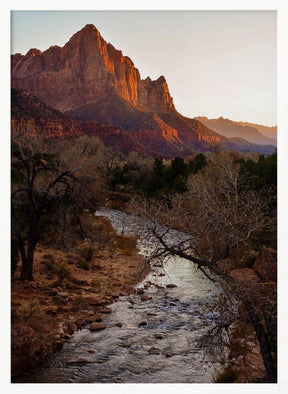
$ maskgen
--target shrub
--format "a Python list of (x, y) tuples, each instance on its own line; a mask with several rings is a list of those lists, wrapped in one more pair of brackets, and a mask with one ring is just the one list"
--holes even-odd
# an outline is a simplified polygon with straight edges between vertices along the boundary
[(43, 263), (47, 271), (52, 272), (54, 268), (54, 264), (50, 261), (45, 261), (47, 260), (43, 261)]
[(92, 286), (98, 289), (102, 288), (101, 287), (101, 281), (98, 279), (93, 279), (90, 284)]
[(50, 260), (48, 261), (54, 262), (54, 256), (50, 254), (44, 254), (43, 257), (45, 260)]
[(215, 383), (232, 383), (236, 382), (237, 378), (237, 374), (235, 370), (230, 366), (228, 365), (220, 374), (215, 380)]
[(22, 306), (17, 310), (17, 314), (18, 318), (34, 329), (37, 333), (37, 331), (42, 332), (44, 328), (45, 329), (47, 321), (47, 317), (42, 310), (41, 306), (37, 297), (33, 298), (32, 298), (29, 304)]
[(69, 268), (65, 262), (60, 262), (62, 263), (57, 263), (54, 267), (53, 271), (57, 276), (59, 280), (60, 284), (64, 279), (69, 279), (71, 275), (70, 269)]
[(132, 251), (136, 249), (137, 243), (137, 237), (133, 236), (123, 235), (118, 235), (120, 236), (116, 236), (116, 246), (122, 250), (128, 250)]
[(133, 249), (125, 248), (124, 249), (120, 249), (120, 253), (127, 256), (132, 256), (134, 254), (134, 250)]
[(90, 267), (89, 262), (85, 260), (80, 260), (79, 262), (78, 260), (77, 267), (84, 270), (89, 271)]
[(79, 251), (82, 258), (89, 262), (92, 261), (93, 258), (95, 253), (95, 247), (92, 243), (87, 240), (85, 240), (81, 245), (79, 248)]

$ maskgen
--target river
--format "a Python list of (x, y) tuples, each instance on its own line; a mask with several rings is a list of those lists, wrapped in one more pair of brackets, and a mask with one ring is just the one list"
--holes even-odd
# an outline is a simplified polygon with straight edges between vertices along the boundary
[[(187, 260), (171, 256), (164, 264), (164, 269), (154, 268), (144, 281), (138, 284), (137, 289), (145, 289), (145, 294), (150, 298), (145, 301), (141, 300), (141, 294), (120, 297), (118, 302), (111, 305), (113, 313), (105, 315), (103, 322), (107, 327), (104, 331), (93, 332), (83, 329), (75, 332), (61, 350), (51, 356), (40, 366), (21, 376), (18, 382), (43, 383), (203, 383), (212, 382), (217, 373), (222, 367), (225, 350), (208, 352), (204, 350), (199, 341), (207, 332), (217, 317), (217, 313), (202, 305), (218, 296), (220, 289), (200, 272)], [(109, 209), (105, 209), (95, 214), (108, 217), (117, 231), (126, 234), (137, 234), (139, 254), (149, 255), (155, 248), (155, 241), (144, 229), (146, 223), (129, 214)], [(173, 229), (168, 235), (170, 242), (176, 242), (186, 236)], [(68, 360), (85, 358), (86, 362), (73, 364)], [(165, 287), (174, 283), (177, 287)]]

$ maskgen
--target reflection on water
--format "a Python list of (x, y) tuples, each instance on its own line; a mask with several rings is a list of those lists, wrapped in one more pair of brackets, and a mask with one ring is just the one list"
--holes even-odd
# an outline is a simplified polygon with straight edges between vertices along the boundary
[[(93, 333), (86, 329), (76, 332), (60, 351), (48, 358), (42, 366), (18, 378), (17, 382), (68, 383), (182, 383), (211, 382), (220, 366), (221, 355), (204, 353), (197, 341), (213, 323), (214, 315), (199, 304), (217, 296), (218, 291), (215, 285), (193, 268), (190, 262), (184, 259), (172, 257), (165, 265), (165, 275), (153, 270), (143, 282), (137, 286), (141, 288), (145, 285), (145, 293), (150, 299), (141, 301), (141, 295), (136, 294), (120, 298), (118, 302), (111, 305), (113, 313), (105, 316), (103, 323), (107, 326), (105, 330)], [(95, 214), (107, 216), (118, 231), (127, 233), (138, 232), (144, 224), (139, 225), (134, 216), (112, 210), (105, 210)], [(153, 240), (139, 234), (138, 246), (141, 253), (148, 254), (153, 248)], [(182, 235), (175, 231), (172, 236), (173, 241)], [(166, 288), (167, 283), (173, 283), (178, 287)], [(78, 361), (74, 364), (71, 360)]]

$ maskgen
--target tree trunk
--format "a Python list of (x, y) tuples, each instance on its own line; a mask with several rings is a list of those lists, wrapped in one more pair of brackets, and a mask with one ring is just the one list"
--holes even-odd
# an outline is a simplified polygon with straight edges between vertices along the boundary
[(251, 323), (253, 327), (260, 346), (260, 350), (264, 365), (266, 373), (266, 383), (277, 383), (277, 373), (273, 367), (273, 361), (271, 352), (271, 348), (269, 339), (264, 327), (260, 320), (259, 316), (253, 304), (245, 294), (240, 291), (239, 286), (235, 293), (236, 293), (241, 300), (248, 314), (248, 318)]
[(266, 377), (267, 383), (277, 383), (277, 373), (273, 369), (273, 362), (271, 353), (271, 349), (270, 342), (263, 326), (260, 322), (258, 316), (254, 310), (250, 310), (249, 313), (251, 317), (252, 322), (258, 341), (259, 341), (261, 354), (265, 368), (266, 373)]
[(28, 240), (27, 257), (26, 255), (25, 264), (22, 260), (22, 266), (21, 275), (20, 279), (23, 281), (27, 280), (29, 281), (33, 281), (33, 266), (34, 260), (35, 242), (33, 238), (32, 240)]
[(34, 253), (35, 249), (35, 242), (30, 240), (28, 243), (27, 254), (26, 252), (24, 242), (21, 236), (19, 234), (18, 237), (18, 243), (22, 262), (20, 280), (23, 281), (34, 281), (33, 274)]
[(33, 274), (33, 259), (32, 262), (27, 259), (25, 265), (22, 260), (22, 264), (20, 280), (23, 281), (34, 281)]

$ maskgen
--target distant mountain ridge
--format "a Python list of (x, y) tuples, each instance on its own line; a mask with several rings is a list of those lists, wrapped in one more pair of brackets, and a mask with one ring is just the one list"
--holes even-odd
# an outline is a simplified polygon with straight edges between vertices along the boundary
[[(250, 123), (246, 122), (238, 122), (227, 119), (225, 119), (222, 117), (215, 119), (209, 119), (205, 116), (193, 118), (200, 121), (209, 128), (222, 135), (228, 138), (241, 138), (253, 143), (264, 145), (270, 145), (277, 146), (276, 136), (277, 138), (277, 127), (270, 128), (265, 126)], [(261, 133), (264, 132), (269, 135), (274, 135), (274, 138), (269, 138)]]
[[(140, 73), (131, 60), (104, 40), (94, 25), (87, 25), (73, 36), (63, 47), (53, 46), (43, 52), (37, 49), (30, 49), (26, 55), (16, 54), (11, 56), (11, 84), (14, 89), (23, 91), (35, 96), (47, 105), (61, 112), (64, 117), (77, 121), (82, 131), (90, 134), (97, 135), (108, 145), (117, 147), (123, 151), (136, 150), (152, 155), (165, 157), (182, 156), (197, 152), (204, 152), (210, 149), (212, 144), (219, 143), (238, 150), (237, 142), (233, 143), (197, 119), (191, 119), (183, 116), (175, 109), (166, 80), (163, 76), (154, 81), (147, 77), (144, 81), (140, 77)], [(272, 146), (267, 147), (259, 147), (259, 151), (271, 152)], [(14, 118), (14, 127), (20, 121)]]
[(256, 128), (260, 133), (266, 137), (271, 138), (275, 140), (277, 139), (277, 126), (272, 126), (270, 127), (257, 124), (255, 124), (247, 122), (238, 121), (237, 123), (244, 126), (250, 126)]

